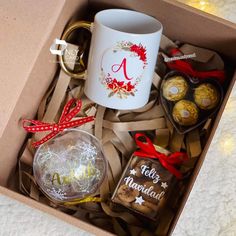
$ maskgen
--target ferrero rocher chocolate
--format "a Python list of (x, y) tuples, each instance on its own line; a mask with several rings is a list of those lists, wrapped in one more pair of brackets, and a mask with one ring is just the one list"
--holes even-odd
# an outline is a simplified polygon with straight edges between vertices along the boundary
[[(165, 198), (173, 177), (173, 175), (161, 165), (159, 161), (148, 158), (144, 158), (136, 156), (132, 156), (124, 172), (112, 197), (112, 201), (121, 205), (122, 205), (151, 219), (156, 219), (158, 215), (164, 204), (162, 204)], [(166, 150), (165, 149), (165, 153), (171, 153)], [(158, 149), (159, 152), (163, 149)]]
[(186, 100), (182, 100), (178, 102), (177, 102), (174, 107), (172, 113), (173, 118), (179, 125), (186, 126), (190, 126), (196, 124), (198, 119), (198, 110), (197, 106), (193, 102)]
[(219, 101), (219, 92), (214, 85), (213, 85), (209, 83), (203, 83), (196, 88), (194, 92), (194, 100), (198, 107), (204, 110), (208, 110), (213, 108), (216, 107)]
[(96, 138), (87, 132), (76, 129), (69, 129), (40, 146), (36, 152), (34, 159), (33, 166), (34, 176), (37, 183), (43, 192), (47, 197), (55, 202), (59, 203), (72, 202), (90, 196), (98, 190), (106, 174), (106, 160), (101, 149), (99, 142)]
[(188, 84), (184, 78), (185, 77), (179, 76), (175, 76), (166, 80), (163, 85), (163, 95), (167, 100), (172, 101), (177, 101), (181, 99), (186, 95), (188, 88)]

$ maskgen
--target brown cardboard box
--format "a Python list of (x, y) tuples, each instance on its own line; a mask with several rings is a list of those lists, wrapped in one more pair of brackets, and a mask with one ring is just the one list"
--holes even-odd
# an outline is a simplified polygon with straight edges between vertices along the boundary
[[(138, 0), (118, 0), (112, 3), (108, 0), (58, 0), (50, 1), (44, 0), (37, 2), (28, 0), (18, 1), (9, 0), (2, 3), (0, 11), (1, 25), (0, 47), (1, 51), (0, 64), (1, 79), (0, 82), (0, 148), (1, 152), (0, 161), (0, 184), (6, 187), (0, 187), (0, 193), (4, 194), (22, 202), (46, 212), (97, 235), (106, 235), (103, 230), (39, 203), (11, 190), (8, 183), (16, 165), (18, 152), (25, 139), (25, 133), (21, 127), (19, 122), (22, 117), (33, 118), (42, 97), (51, 81), (56, 70), (56, 65), (49, 61), (53, 59), (49, 51), (49, 47), (55, 38), (60, 36), (65, 26), (72, 16), (76, 13), (77, 19), (83, 18), (85, 12), (95, 6), (100, 9), (104, 8), (119, 7), (132, 9), (144, 12), (154, 16), (162, 22), (164, 27), (164, 32), (168, 37), (218, 51), (229, 61), (232, 68), (236, 66), (236, 25), (226, 21), (191, 8), (174, 1), (166, 0), (161, 0), (157, 1), (149, 0), (144, 1)], [(168, 232), (172, 232), (189, 194), (199, 171), (220, 119), (236, 78), (236, 73), (228, 86), (224, 101), (215, 120), (213, 128), (193, 174), (187, 191), (180, 206), (177, 214)]]

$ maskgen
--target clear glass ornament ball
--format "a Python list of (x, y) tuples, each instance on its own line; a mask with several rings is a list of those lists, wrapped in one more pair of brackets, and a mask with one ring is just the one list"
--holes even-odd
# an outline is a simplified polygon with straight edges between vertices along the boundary
[(43, 144), (38, 148), (35, 154), (33, 164), (33, 170), (35, 179), (44, 194), (53, 201), (60, 202), (69, 202), (90, 196), (98, 191), (106, 175), (107, 169), (107, 162), (98, 139), (92, 135), (84, 131), (77, 129), (67, 129), (54, 138)]

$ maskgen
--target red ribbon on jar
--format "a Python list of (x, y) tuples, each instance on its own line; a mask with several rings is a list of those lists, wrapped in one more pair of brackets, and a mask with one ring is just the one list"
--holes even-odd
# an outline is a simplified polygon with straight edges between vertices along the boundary
[[(221, 84), (222, 83), (226, 80), (225, 71), (221, 70), (203, 71), (199, 71), (195, 70), (191, 64), (188, 61), (184, 60), (174, 60), (176, 61), (167, 62), (167, 66), (172, 70), (176, 70), (184, 73), (192, 77), (195, 77), (199, 79), (213, 78), (218, 80)], [(182, 53), (179, 49), (175, 48), (174, 48), (170, 50), (170, 54), (171, 56), (175, 56), (177, 54), (182, 54)]]
[[(40, 140), (32, 143), (32, 147), (37, 147), (42, 144), (46, 142), (54, 137), (59, 133), (66, 129), (83, 125), (84, 124), (90, 122), (94, 120), (94, 116), (91, 116), (83, 118), (79, 118), (75, 120), (72, 120), (79, 112), (81, 110), (82, 104), (81, 100), (71, 99), (65, 106), (64, 108), (61, 116), (58, 123), (48, 123), (40, 121), (34, 120), (23, 119), (23, 128), (28, 132), (35, 133), (40, 132), (51, 131), (51, 133), (50, 133)], [(26, 123), (30, 123), (27, 126)]]
[[(168, 156), (164, 154), (157, 151), (154, 146), (150, 139), (145, 135), (141, 133), (136, 133), (135, 135), (135, 139), (137, 146), (141, 149), (139, 150), (134, 152), (134, 155), (142, 157), (145, 157), (154, 159), (158, 159), (162, 166), (168, 170), (171, 173), (177, 177), (175, 178), (181, 179), (182, 175), (180, 171), (175, 168), (174, 165), (178, 165), (184, 163), (182, 162), (188, 160), (188, 157), (186, 153), (182, 152), (176, 152), (169, 155)], [(139, 138), (144, 138), (147, 142), (143, 142), (139, 140)]]

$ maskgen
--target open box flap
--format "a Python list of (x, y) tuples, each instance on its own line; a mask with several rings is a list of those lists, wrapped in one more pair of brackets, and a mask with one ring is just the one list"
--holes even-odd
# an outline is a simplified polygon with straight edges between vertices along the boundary
[(0, 26), (1, 33), (0, 38), (1, 43), (0, 48), (1, 53), (0, 62), (1, 65), (0, 70), (1, 77), (0, 84), (0, 92), (1, 96), (0, 103), (0, 138), (2, 135), (4, 130), (15, 107), (21, 93), (26, 83), (39, 54), (59, 15), (64, 5), (64, 1), (41, 1), (37, 3), (37, 7), (34, 7), (35, 2), (29, 1), (22, 1), (18, 2), (14, 1), (3, 1), (1, 5), (0, 14), (2, 24)]
[(24, 0), (19, 2), (11, 1), (6, 1), (2, 3), (0, 11), (0, 16), (2, 24), (0, 26), (0, 48), (1, 52), (0, 63), (1, 64), (0, 71), (1, 74), (0, 85), (0, 148), (1, 152), (0, 157), (0, 171), (1, 175), (0, 180), (0, 185), (6, 185), (9, 174), (14, 167), (17, 161), (16, 157), (23, 142), (26, 134), (22, 128), (20, 122), (20, 118), (33, 118), (37, 110), (39, 104), (44, 94), (51, 82), (55, 74), (58, 65), (55, 61), (57, 56), (51, 54), (49, 49), (55, 38), (59, 38), (65, 26), (65, 22), (76, 12), (78, 12), (78, 7), (82, 13), (87, 5), (87, 0), (82, 0), (78, 3), (76, 0), (66, 1), (65, 0), (51, 1), (44, 0), (36, 3), (28, 0)]

